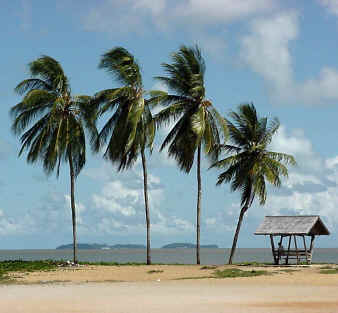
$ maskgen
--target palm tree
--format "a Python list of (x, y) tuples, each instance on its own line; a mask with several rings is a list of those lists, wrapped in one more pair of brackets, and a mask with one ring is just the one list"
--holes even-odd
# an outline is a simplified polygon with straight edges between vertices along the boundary
[(233, 111), (229, 113), (234, 122), (227, 120), (229, 131), (231, 144), (227, 145), (222, 145), (220, 148), (231, 155), (222, 160), (216, 162), (211, 166), (226, 169), (218, 177), (217, 185), (224, 183), (231, 182), (231, 191), (241, 190), (241, 209), (233, 241), (229, 262), (231, 264), (234, 255), (241, 226), (244, 215), (251, 205), (255, 197), (258, 196), (261, 205), (265, 204), (267, 195), (266, 186), (266, 181), (277, 187), (281, 185), (281, 176), (287, 177), (288, 173), (287, 164), (296, 165), (294, 157), (290, 155), (267, 150), (273, 136), (277, 131), (280, 125), (278, 119), (276, 118), (269, 122), (267, 118), (259, 117), (253, 104), (244, 104), (239, 106), (238, 113)]
[(168, 155), (175, 158), (181, 170), (189, 173), (192, 167), (197, 149), (197, 181), (198, 185), (197, 202), (196, 233), (196, 256), (197, 264), (200, 264), (200, 227), (201, 205), (202, 188), (201, 183), (201, 152), (203, 144), (205, 154), (213, 160), (213, 163), (217, 158), (218, 150), (214, 148), (220, 144), (221, 139), (227, 135), (227, 127), (226, 122), (213, 106), (210, 100), (206, 99), (205, 94), (204, 78), (205, 70), (205, 63), (200, 50), (197, 46), (193, 47), (181, 46), (178, 52), (173, 53), (171, 57), (172, 64), (163, 63), (162, 66), (167, 75), (163, 77), (156, 77), (156, 79), (165, 84), (172, 93), (170, 94), (163, 92), (152, 92), (153, 97), (152, 101), (157, 101), (166, 107), (154, 117), (158, 127), (165, 123), (176, 122), (161, 146), (161, 150), (168, 146)]
[(143, 98), (146, 92), (143, 88), (142, 77), (140, 67), (134, 57), (125, 49), (121, 47), (117, 47), (112, 49), (103, 55), (98, 68), (104, 69), (116, 79), (122, 86), (117, 88), (104, 90), (97, 93), (92, 102), (98, 108), (98, 117), (108, 112), (113, 112), (97, 136), (93, 146), (96, 153), (107, 143), (104, 157), (113, 163), (118, 165), (118, 171), (123, 170), (131, 167), (140, 155), (142, 160), (146, 224), (147, 232), (147, 264), (151, 264), (150, 241), (150, 216), (149, 211), (147, 173), (146, 156), (146, 147), (152, 152), (152, 146), (155, 134), (155, 126), (150, 109), (150, 102)]
[(19, 156), (27, 150), (27, 163), (34, 163), (41, 161), (46, 174), (50, 174), (55, 170), (58, 178), (61, 162), (68, 162), (69, 166), (71, 187), (71, 203), (73, 234), (73, 262), (77, 263), (76, 213), (75, 206), (75, 180), (85, 164), (86, 158), (85, 133), (83, 128), (90, 125), (87, 112), (89, 97), (85, 96), (72, 96), (68, 79), (59, 63), (54, 59), (48, 56), (43, 56), (29, 64), (30, 78), (24, 80), (17, 85), (15, 90), (19, 95), (23, 95), (22, 101), (10, 109), (13, 120), (12, 129), (16, 135), (20, 135), (21, 147)]

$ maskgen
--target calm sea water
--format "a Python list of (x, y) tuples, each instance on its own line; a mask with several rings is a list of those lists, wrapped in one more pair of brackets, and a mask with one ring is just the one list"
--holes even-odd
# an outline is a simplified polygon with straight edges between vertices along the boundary
[[(146, 260), (146, 253), (145, 249), (116, 249), (112, 250), (78, 250), (79, 261), (98, 262), (115, 262), (124, 263), (131, 262), (144, 263)], [(62, 260), (72, 260), (72, 250), (0, 250), (0, 261), (5, 260), (13, 260), (17, 259), (28, 260), (41, 260), (45, 259)], [(176, 263), (185, 264), (195, 264), (195, 249), (152, 249), (152, 263), (161, 263), (172, 264)], [(270, 249), (260, 248), (238, 248), (233, 262), (246, 262), (250, 261), (263, 262), (272, 262), (272, 255)], [(224, 264), (229, 255), (230, 249), (201, 249), (201, 264)], [(338, 249), (332, 248), (318, 248), (314, 249), (313, 262), (330, 263), (334, 263), (338, 264)]]

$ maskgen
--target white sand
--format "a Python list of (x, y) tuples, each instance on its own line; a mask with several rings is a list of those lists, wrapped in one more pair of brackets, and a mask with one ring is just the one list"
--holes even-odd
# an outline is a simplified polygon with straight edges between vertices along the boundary
[(334, 313), (338, 312), (338, 286), (310, 286), (293, 284), (278, 286), (266, 284), (249, 285), (239, 279), (235, 280), (219, 280), (210, 279), (206, 280), (196, 280), (155, 282), (115, 283), (60, 284), (42, 285), (10, 285), (0, 287), (0, 313), (68, 313), (72, 312), (93, 313), (150, 313), (154, 312), (171, 313), (219, 313), (224, 312), (267, 313), (277, 312), (300, 313), (317, 312)]
[[(214, 270), (201, 270), (200, 266), (147, 266), (95, 267), (91, 266), (77, 269), (63, 269), (53, 272), (32, 273), (25, 275), (20, 274), (22, 278), (18, 278), (19, 284), (0, 285), (0, 313), (70, 313), (74, 312), (89, 313), (189, 313), (299, 313), (338, 313), (338, 275), (325, 275), (319, 273), (320, 265), (309, 268), (297, 268), (297, 271), (290, 273), (282, 272), (283, 268), (263, 268), (276, 273), (272, 275), (243, 278), (172, 280), (185, 277), (207, 276)], [(164, 271), (160, 273), (149, 273), (150, 269)], [(249, 270), (252, 268), (242, 267), (241, 270)], [(55, 281), (64, 281), (56, 284)]]

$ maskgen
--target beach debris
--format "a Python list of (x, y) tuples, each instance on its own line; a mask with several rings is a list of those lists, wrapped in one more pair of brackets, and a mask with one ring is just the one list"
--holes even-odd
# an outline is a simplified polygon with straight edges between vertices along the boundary
[(60, 267), (78, 267), (81, 265), (76, 263), (75, 263), (69, 260), (62, 262), (59, 264), (57, 265)]

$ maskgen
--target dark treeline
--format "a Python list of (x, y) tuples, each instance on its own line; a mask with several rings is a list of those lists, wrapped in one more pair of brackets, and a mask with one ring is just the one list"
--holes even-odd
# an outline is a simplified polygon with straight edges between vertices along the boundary
[[(219, 168), (222, 172), (218, 175), (217, 185), (230, 182), (232, 191), (238, 190), (241, 195), (240, 212), (232, 247), (229, 263), (232, 263), (243, 218), (256, 196), (262, 206), (265, 202), (267, 195), (266, 182), (278, 187), (281, 185), (281, 177), (288, 175), (287, 164), (295, 165), (295, 159), (290, 155), (271, 151), (267, 148), (279, 126), (279, 122), (276, 118), (270, 121), (265, 117), (260, 117), (253, 104), (241, 104), (226, 117), (220, 115), (211, 101), (206, 98), (204, 79), (206, 64), (198, 46), (193, 47), (181, 46), (179, 50), (171, 54), (171, 63), (162, 63), (163, 75), (154, 78), (167, 86), (168, 92), (144, 89), (140, 67), (133, 55), (122, 47), (116, 47), (103, 54), (99, 63), (99, 68), (105, 70), (113, 82), (112, 88), (99, 91), (93, 95), (72, 96), (69, 81), (60, 64), (54, 59), (48, 56), (42, 56), (29, 64), (30, 77), (17, 84), (15, 91), (22, 96), (22, 101), (11, 108), (12, 131), (20, 137), (21, 145), (19, 155), (26, 153), (27, 163), (41, 162), (47, 175), (55, 171), (58, 177), (61, 164), (68, 163), (71, 186), (71, 202), (73, 237), (73, 262), (78, 263), (77, 248), (75, 198), (75, 181), (86, 163), (86, 140), (94, 153), (103, 153), (103, 157), (116, 166), (118, 171), (129, 170), (139, 157), (142, 161), (146, 228), (147, 264), (151, 264), (150, 233), (150, 211), (148, 198), (147, 155), (151, 155), (156, 131), (164, 125), (174, 124), (161, 145), (159, 150), (168, 149), (169, 156), (175, 159), (180, 170), (190, 174), (195, 159), (197, 172), (196, 231), (196, 263), (200, 265), (200, 220), (202, 205), (202, 189), (201, 158), (202, 152), (209, 159), (211, 168)], [(107, 121), (101, 129), (97, 128), (97, 122), (104, 116)], [(159, 106), (163, 110), (153, 115), (153, 109)]]

